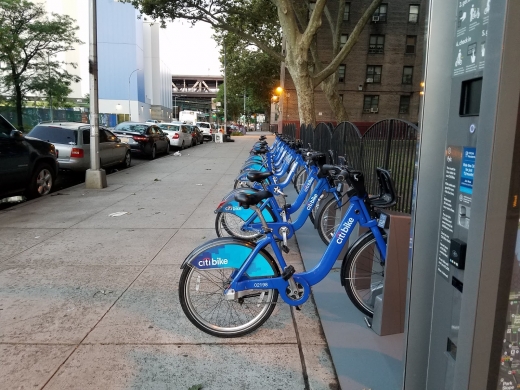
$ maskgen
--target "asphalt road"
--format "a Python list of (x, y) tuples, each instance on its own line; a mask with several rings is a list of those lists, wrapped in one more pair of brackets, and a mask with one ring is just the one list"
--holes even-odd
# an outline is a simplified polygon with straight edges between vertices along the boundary
[[(51, 195), (65, 189), (85, 182), (85, 173), (77, 173), (62, 171), (60, 171), (58, 177), (54, 186), (51, 192)], [(4, 202), (0, 203), (0, 208), (0, 210), (4, 210), (15, 205), (25, 202), (25, 197), (15, 197), (21, 200), (17, 200), (10, 202)], [(134, 166), (149, 162), (150, 160), (144, 157), (132, 155), (132, 161), (131, 166)], [(107, 170), (107, 176), (118, 170), (112, 169)], [(166, 157), (163, 153), (157, 157), (157, 159)], [(174, 154), (174, 151), (170, 152)], [(0, 202), (3, 201), (0, 198)]]

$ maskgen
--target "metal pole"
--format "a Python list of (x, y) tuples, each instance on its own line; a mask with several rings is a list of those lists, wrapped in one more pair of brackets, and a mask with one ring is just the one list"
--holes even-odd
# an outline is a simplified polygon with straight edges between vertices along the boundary
[(53, 121), (53, 103), (52, 99), (51, 80), (50, 59), (50, 54), (51, 53), (47, 52), (48, 62), (48, 68), (49, 86), (49, 90), (50, 108), (50, 121)]
[(100, 169), (99, 146), (99, 126), (98, 119), (99, 115), (98, 94), (98, 69), (97, 46), (97, 9), (96, 0), (90, 0), (89, 5), (90, 45), (89, 44), (90, 53), (89, 62), (90, 84), (90, 152), (91, 168), (86, 171), (85, 187), (91, 189), (99, 189), (107, 187), (106, 174), (104, 170)]
[(175, 103), (174, 107), (175, 113), (175, 119), (178, 120), (177, 117), (178, 119), (177, 114), (177, 106), (176, 102), (177, 96), (175, 96)]
[(131, 122), (131, 98), (130, 94), (131, 90), (130, 91), (131, 76), (136, 72), (140, 70), (141, 69), (134, 69), (136, 70), (132, 71), (129, 77), (129, 81), (128, 86), (129, 84), (128, 91), (128, 97), (129, 115), (129, 119)]
[(244, 114), (244, 125), (247, 122), (246, 117), (246, 90), (244, 90), (244, 106), (243, 110)]
[(227, 129), (227, 88), (226, 67), (226, 50), (225, 39), (224, 42), (224, 125), (223, 138), (226, 133)]

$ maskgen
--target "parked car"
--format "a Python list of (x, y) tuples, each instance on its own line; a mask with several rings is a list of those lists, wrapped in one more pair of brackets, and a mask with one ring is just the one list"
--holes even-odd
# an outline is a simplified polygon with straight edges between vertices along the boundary
[(170, 141), (167, 135), (156, 125), (152, 123), (126, 122), (122, 122), (115, 127), (114, 132), (120, 139), (124, 143), (128, 144), (133, 152), (142, 154), (154, 160), (157, 154), (162, 152), (168, 154), (170, 147)]
[(36, 198), (50, 193), (52, 189), (56, 179), (58, 171), (58, 166), (55, 146), (51, 143), (25, 136), (4, 118), (0, 115), (0, 199), (10, 196), (24, 194), (29, 198)]
[(170, 146), (182, 149), (189, 147), (192, 143), (192, 136), (190, 130), (187, 125), (179, 123), (161, 123), (159, 126), (160, 129), (167, 134), (170, 141)]
[(195, 125), (188, 125), (189, 128), (193, 139), (192, 142), (192, 146), (196, 146), (198, 144), (202, 144), (204, 140), (203, 134), (201, 130)]
[(214, 131), (214, 127), (208, 122), (197, 122), (196, 124), (201, 131), (202, 131), (204, 140), (211, 140), (212, 138), (212, 134)]
[[(28, 135), (35, 138), (53, 143), (58, 151), (58, 162), (60, 170), (69, 170), (75, 172), (83, 172), (91, 167), (90, 154), (90, 125), (76, 122), (58, 122), (57, 121), (40, 123), (32, 129)], [(100, 164), (103, 169), (112, 167), (127, 168), (131, 166), (131, 155), (129, 145), (122, 143), (117, 136), (103, 126), (99, 126), (99, 148)]]

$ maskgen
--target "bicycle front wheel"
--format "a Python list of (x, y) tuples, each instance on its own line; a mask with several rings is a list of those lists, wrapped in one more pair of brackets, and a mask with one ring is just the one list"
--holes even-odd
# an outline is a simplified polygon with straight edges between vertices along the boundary
[(297, 193), (300, 193), (301, 189), (305, 183), (308, 175), (306, 170), (304, 169), (297, 174), (297, 175), (295, 179), (294, 186)]
[[(362, 312), (366, 315), (372, 317), (374, 310), (375, 298), (382, 293), (384, 278), (384, 260), (376, 244), (376, 240), (372, 232), (361, 237), (361, 239), (355, 242), (347, 253), (342, 266), (341, 275), (344, 286), (349, 297), (353, 304)], [(386, 234), (383, 237), (386, 243)]]
[(333, 198), (328, 200), (319, 213), (317, 227), (319, 235), (323, 242), (327, 245), (329, 244), (337, 229), (342, 219), (342, 209), (345, 205), (340, 208), (336, 199)]
[[(197, 328), (213, 336), (227, 338), (243, 336), (257, 329), (269, 318), (273, 311), (278, 297), (278, 291), (274, 289), (264, 290), (250, 290), (243, 296), (234, 300), (228, 300), (224, 297), (223, 293), (230, 283), (234, 269), (198, 269), (188, 264), (182, 272), (179, 284), (179, 295), (181, 306), (186, 316)], [(269, 258), (269, 262), (275, 276), (279, 276), (280, 272), (273, 260)]]

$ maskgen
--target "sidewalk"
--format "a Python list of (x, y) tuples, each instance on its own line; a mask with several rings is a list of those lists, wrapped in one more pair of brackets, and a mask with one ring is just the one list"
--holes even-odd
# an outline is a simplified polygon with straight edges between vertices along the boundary
[[(242, 137), (233, 137), (236, 142), (220, 144), (209, 143), (182, 151), (182, 157), (167, 156), (108, 176), (108, 188), (101, 190), (87, 190), (81, 185), (0, 212), (0, 375), (3, 389), (184, 389), (201, 384), (203, 389), (336, 389), (338, 383), (314, 303), (310, 301), (299, 311), (292, 310), (282, 302), (263, 326), (251, 335), (235, 339), (219, 339), (201, 332), (186, 319), (178, 301), (177, 289), (181, 263), (192, 249), (215, 236), (213, 211), (222, 198), (232, 187), (233, 181), (251, 146), (261, 133), (256, 132)], [(296, 243), (292, 242), (288, 259), (299, 271), (303, 267)], [(118, 218), (108, 215), (117, 212), (128, 212)]]

